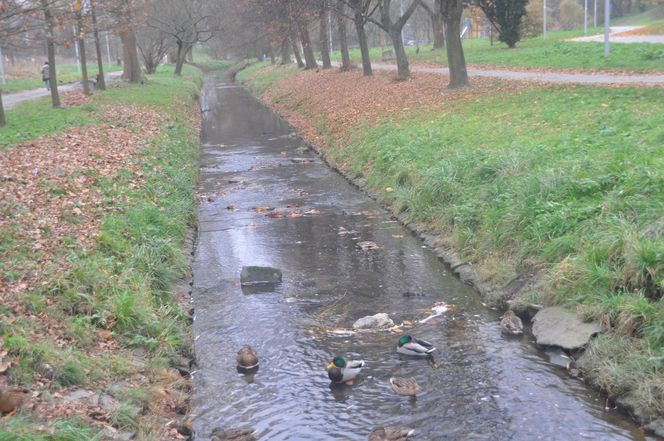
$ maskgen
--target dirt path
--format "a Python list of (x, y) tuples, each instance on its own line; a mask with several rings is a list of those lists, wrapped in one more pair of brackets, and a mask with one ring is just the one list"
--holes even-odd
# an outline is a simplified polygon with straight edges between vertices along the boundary
[[(664, 74), (614, 74), (606, 72), (596, 73), (575, 73), (548, 71), (533, 71), (477, 68), (469, 67), (468, 71), (469, 77), (484, 77), (518, 81), (528, 81), (569, 84), (610, 85), (634, 85), (646, 87), (653, 87), (664, 86)], [(433, 67), (417, 65), (411, 65), (411, 72), (435, 73), (445, 75), (449, 72), (447, 67)], [(397, 65), (384, 63), (372, 63), (373, 68), (381, 70), (395, 70)]]
[[(5, 94), (2, 95), (2, 99), (5, 110), (9, 110), (13, 108), (17, 105), (23, 102), (40, 98), (45, 96), (49, 96), (50, 92), (44, 88), (40, 88), (38, 89), (34, 89)], [(82, 87), (80, 82), (59, 85), (58, 90), (61, 92), (65, 92), (79, 89)], [(118, 78), (121, 74), (121, 72), (113, 72), (106, 75), (107, 82)]]
[[(664, 35), (621, 35), (624, 33), (632, 31), (643, 27), (645, 26), (614, 26), (610, 28), (610, 43), (647, 43), (664, 44)], [(566, 41), (572, 42), (604, 42), (604, 34), (599, 34), (597, 35), (588, 36), (573, 38)]]

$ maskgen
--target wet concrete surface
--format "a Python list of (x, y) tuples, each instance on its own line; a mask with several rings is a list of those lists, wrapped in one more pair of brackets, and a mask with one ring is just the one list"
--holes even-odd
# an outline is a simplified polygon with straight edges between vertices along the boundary
[[(213, 428), (254, 427), (261, 440), (364, 440), (375, 425), (403, 424), (416, 428), (416, 440), (496, 440), (645, 439), (641, 431), (618, 412), (605, 410), (605, 400), (572, 377), (531, 344), (532, 336), (505, 339), (500, 332), (496, 313), (484, 307), (478, 294), (455, 278), (433, 253), (369, 199), (327, 166), (297, 138), (287, 124), (243, 89), (222, 78), (209, 76), (201, 96), (203, 115), (198, 243), (193, 265), (194, 345), (199, 369), (193, 374), (192, 417), (196, 440), (209, 440)], [(456, 306), (454, 310), (410, 329), (410, 333), (436, 344), (439, 368), (435, 369), (424, 360), (409, 359), (395, 352), (398, 333), (336, 334), (329, 330), (350, 327), (358, 317), (386, 311), (397, 322), (420, 319), (439, 300)], [(351, 386), (331, 386), (324, 368), (335, 354), (367, 362), (357, 382)], [(283, 271), (282, 283), (258, 290), (240, 286), (241, 267), (251, 265), (276, 267)], [(415, 376), (425, 392), (413, 400), (393, 394), (387, 382), (391, 376)], [(261, 365), (254, 375), (240, 374), (235, 367), (235, 353), (247, 343), (257, 350)]]

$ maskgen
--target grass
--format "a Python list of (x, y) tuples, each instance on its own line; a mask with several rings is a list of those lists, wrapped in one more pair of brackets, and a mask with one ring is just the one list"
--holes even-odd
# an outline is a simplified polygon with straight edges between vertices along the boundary
[[(187, 268), (182, 255), (182, 245), (195, 214), (194, 186), (197, 175), (198, 133), (187, 126), (188, 115), (202, 81), (202, 74), (197, 70), (186, 65), (183, 78), (173, 77), (171, 67), (161, 69), (158, 74), (150, 76), (146, 84), (115, 88), (96, 94), (83, 123), (96, 124), (97, 110), (105, 104), (129, 104), (154, 107), (169, 117), (160, 134), (153, 139), (146, 139), (141, 153), (142, 185), (136, 187), (131, 173), (120, 170), (112, 182), (100, 178), (96, 185), (103, 191), (105, 203), (113, 207), (103, 219), (96, 244), (92, 250), (79, 250), (66, 256), (71, 269), (59, 277), (46, 274), (43, 287), (23, 295), (22, 303), (33, 314), (45, 314), (63, 324), (68, 344), (63, 348), (54, 343), (48, 333), (33, 321), (18, 317), (11, 323), (0, 319), (3, 348), (19, 362), (9, 370), (9, 379), (26, 387), (34, 387), (34, 373), (50, 367), (55, 384), (59, 386), (81, 386), (91, 388), (133, 375), (137, 369), (131, 362), (133, 347), (147, 348), (150, 366), (168, 366), (168, 360), (179, 353), (186, 352), (188, 323), (185, 315), (170, 297), (171, 282), (186, 274)], [(47, 424), (21, 412), (17, 417), (0, 420), (0, 439), (51, 440), (94, 439), (95, 430), (79, 422), (65, 421)], [(109, 353), (89, 355), (87, 350), (100, 331), (109, 328), (121, 348)], [(136, 414), (129, 403), (124, 403), (110, 418), (118, 428), (137, 428), (145, 416)], [(32, 124), (25, 109), (33, 107), (27, 104), (8, 112), (15, 125), (2, 131), (20, 132)], [(43, 115), (49, 112), (74, 117), (82, 110), (76, 107), (64, 109), (45, 109)], [(62, 131), (76, 122), (72, 119), (71, 124), (52, 122), (55, 131)], [(39, 434), (38, 425), (45, 425), (53, 434)], [(12, 138), (4, 137), (8, 145)]]
[[(620, 70), (643, 71), (664, 70), (664, 44), (611, 44), (611, 55), (606, 59), (603, 54), (603, 43), (587, 42), (567, 42), (563, 40), (583, 35), (578, 31), (553, 31), (548, 33), (548, 37), (545, 41), (541, 36), (520, 41), (515, 49), (510, 49), (504, 44), (496, 41), (493, 46), (488, 39), (464, 40), (464, 55), (468, 64), (490, 65), (511, 68), (536, 68), (592, 70)], [(447, 65), (446, 50), (431, 50), (431, 46), (421, 46), (417, 54), (417, 47), (406, 47), (409, 61)], [(383, 48), (371, 48), (371, 59), (379, 62)], [(361, 59), (359, 49), (351, 49), (351, 58), (357, 62)], [(602, 28), (589, 28), (588, 35), (598, 34), (602, 32)], [(332, 55), (333, 59), (340, 61), (340, 53), (336, 50)], [(386, 50), (392, 49), (387, 46)]]
[[(0, 149), (4, 149), (16, 143), (35, 139), (42, 136), (58, 133), (74, 126), (84, 126), (96, 123), (98, 117), (97, 113), (101, 105), (114, 102), (125, 102), (162, 108), (169, 108), (172, 99), (181, 100), (193, 94), (202, 80), (196, 70), (186, 65), (182, 75), (194, 81), (184, 82), (172, 74), (174, 69), (172, 66), (161, 66), (156, 74), (149, 76), (146, 84), (127, 88), (123, 87), (110, 88), (102, 93), (97, 92), (93, 103), (74, 107), (55, 109), (51, 106), (50, 96), (21, 103), (6, 113), (7, 126), (0, 129)], [(162, 92), (171, 88), (173, 96)], [(140, 89), (140, 93), (136, 93), (136, 89)]]
[[(586, 318), (601, 320), (612, 325), (612, 338), (638, 341), (631, 351), (632, 359), (651, 360), (647, 363), (609, 362), (606, 356), (592, 357), (588, 370), (597, 372), (598, 385), (617, 384), (609, 369), (617, 369), (629, 378), (659, 378), (658, 382), (643, 383), (627, 380), (620, 393), (630, 390), (642, 406), (654, 412), (664, 412), (660, 381), (664, 364), (664, 130), (661, 113), (664, 90), (653, 89), (550, 86), (517, 91), (504, 90), (451, 104), (443, 110), (412, 112), (406, 115), (388, 115), (384, 122), (342, 134), (340, 142), (322, 125), (318, 128), (328, 145), (321, 146), (331, 163), (349, 173), (406, 220), (438, 232), (466, 256), (493, 286), (503, 286), (516, 275), (533, 267), (541, 268), (542, 290), (525, 293), (528, 302), (563, 305), (580, 311)], [(267, 70), (246, 77), (264, 89), (275, 75)], [(293, 98), (293, 111), (310, 110), (309, 104)]]
[[(19, 79), (13, 80), (8, 80), (5, 84), (0, 86), (3, 93), (14, 92), (25, 90), (36, 89), (44, 87), (40, 73), (36, 71), (34, 78)], [(75, 82), (81, 80), (81, 75), (77, 70), (77, 65), (56, 65), (57, 73), (58, 83), (63, 84)], [(98, 67), (96, 63), (90, 63), (88, 66), (88, 76), (90, 79), (98, 74)], [(108, 73), (122, 70), (122, 67), (118, 65), (104, 65), (104, 73)]]
[(251, 64), (238, 72), (236, 77), (238, 81), (246, 83), (253, 94), (259, 94), (265, 91), (273, 82), (297, 72), (298, 68), (294, 65), (286, 67), (272, 67), (269, 61)]

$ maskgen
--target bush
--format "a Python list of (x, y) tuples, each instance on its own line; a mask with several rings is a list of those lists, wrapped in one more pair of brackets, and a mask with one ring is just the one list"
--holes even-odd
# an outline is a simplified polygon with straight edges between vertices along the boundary
[(521, 33), (523, 37), (530, 38), (535, 37), (542, 34), (543, 26), (543, 2), (536, 0), (531, 0), (526, 6), (526, 15), (522, 18)]
[(560, 2), (559, 13), (559, 21), (562, 29), (569, 30), (573, 29), (583, 23), (583, 10), (582, 6), (578, 4), (576, 0), (563, 0)]

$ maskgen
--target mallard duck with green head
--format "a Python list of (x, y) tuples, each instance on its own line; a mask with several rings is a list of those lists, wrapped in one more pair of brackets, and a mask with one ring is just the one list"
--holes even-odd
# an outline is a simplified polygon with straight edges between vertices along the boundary
[(424, 340), (414, 339), (411, 335), (405, 334), (398, 341), (397, 352), (401, 354), (412, 356), (429, 358), (433, 358), (432, 353), (437, 349), (430, 343)]
[(352, 384), (354, 379), (358, 376), (364, 364), (364, 360), (355, 360), (357, 361), (347, 360), (341, 356), (335, 356), (326, 368), (330, 380), (335, 383), (341, 383)]

